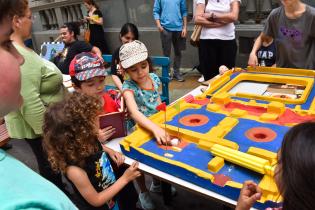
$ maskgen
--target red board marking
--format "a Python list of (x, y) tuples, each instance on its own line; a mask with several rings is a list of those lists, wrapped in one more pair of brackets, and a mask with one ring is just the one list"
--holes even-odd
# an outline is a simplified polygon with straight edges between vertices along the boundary
[(192, 126), (192, 127), (196, 126), (200, 126), (204, 125), (208, 123), (209, 119), (207, 116), (199, 114), (193, 114), (185, 116), (181, 118), (180, 118), (179, 122), (184, 125), (187, 126)]
[(224, 187), (226, 183), (227, 182), (232, 180), (230, 177), (222, 174), (215, 174), (213, 175), (214, 177), (214, 181), (213, 183), (219, 186)]

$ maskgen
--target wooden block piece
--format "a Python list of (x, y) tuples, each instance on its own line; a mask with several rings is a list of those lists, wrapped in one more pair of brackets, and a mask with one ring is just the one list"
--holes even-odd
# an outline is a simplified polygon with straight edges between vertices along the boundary
[(250, 147), (247, 152), (249, 154), (254, 155), (258, 157), (260, 157), (269, 161), (270, 163), (270, 165), (274, 165), (276, 163), (277, 159), (277, 153), (276, 153), (266, 150), (259, 148), (254, 147)]
[(275, 113), (264, 113), (260, 116), (260, 120), (265, 121), (270, 121), (278, 119), (279, 115)]
[(220, 157), (214, 157), (208, 164), (208, 168), (211, 172), (215, 173), (219, 171), (224, 165), (224, 159)]
[(235, 119), (236, 118), (227, 117), (225, 118), (219, 122), (219, 125), (225, 127), (232, 129), (237, 123), (238, 125), (239, 120)]
[(224, 105), (230, 102), (231, 100), (230, 95), (226, 92), (222, 92), (224, 93), (219, 93), (214, 95), (211, 99), (214, 103), (219, 104), (224, 104)]
[(213, 143), (209, 141), (204, 140), (200, 140), (198, 143), (198, 147), (205, 150), (209, 151), (210, 149), (213, 145)]
[(267, 105), (267, 109), (268, 113), (273, 113), (282, 114), (285, 110), (285, 104), (280, 102), (272, 101), (274, 102), (272, 102)]
[(208, 104), (207, 106), (207, 110), (212, 111), (214, 112), (219, 110), (221, 107), (220, 105), (216, 104)]
[(243, 116), (247, 114), (247, 111), (245, 110), (237, 109), (233, 109), (233, 110), (230, 114), (231, 117), (239, 117)]

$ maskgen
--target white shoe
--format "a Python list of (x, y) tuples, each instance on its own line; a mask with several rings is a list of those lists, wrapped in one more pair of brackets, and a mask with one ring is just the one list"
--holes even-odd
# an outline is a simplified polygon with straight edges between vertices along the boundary
[(198, 80), (199, 83), (200, 81), (200, 83), (205, 81), (204, 78), (203, 74)]
[(139, 201), (142, 209), (143, 208), (145, 210), (154, 210), (155, 208), (155, 206), (149, 192), (142, 192), (144, 193), (139, 193)]

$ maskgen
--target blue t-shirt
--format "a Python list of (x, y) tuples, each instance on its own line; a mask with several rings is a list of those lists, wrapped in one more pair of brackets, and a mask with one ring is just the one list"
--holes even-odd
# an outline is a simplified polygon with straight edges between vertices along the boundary
[(36, 210), (46, 209), (55, 210), (74, 210), (78, 208), (69, 200), (67, 196), (54, 185), (30, 169), (22, 163), (6, 153), (0, 149), (0, 202), (1, 210), (15, 210), (13, 209)]
[(183, 25), (183, 17), (187, 17), (187, 13), (186, 0), (155, 0), (153, 10), (153, 15), (155, 20), (159, 19), (162, 26), (164, 28), (170, 31), (182, 31)]
[(266, 46), (261, 46), (257, 53), (258, 62), (260, 66), (265, 66), (269, 67), (276, 63), (276, 47), (274, 41), (271, 44), (265, 47)]

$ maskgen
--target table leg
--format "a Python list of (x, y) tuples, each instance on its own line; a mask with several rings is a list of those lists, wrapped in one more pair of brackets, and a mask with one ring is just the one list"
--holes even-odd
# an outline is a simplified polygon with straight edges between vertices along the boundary
[(172, 195), (171, 188), (171, 184), (167, 183), (162, 181), (161, 184), (162, 193), (164, 204), (165, 205), (171, 205), (172, 201)]

